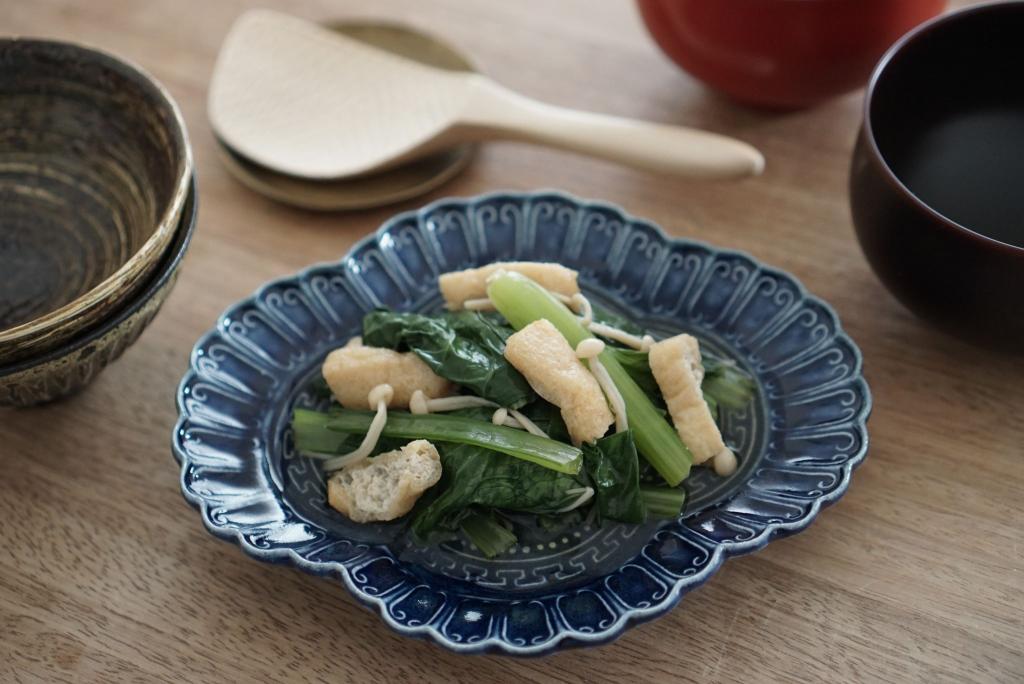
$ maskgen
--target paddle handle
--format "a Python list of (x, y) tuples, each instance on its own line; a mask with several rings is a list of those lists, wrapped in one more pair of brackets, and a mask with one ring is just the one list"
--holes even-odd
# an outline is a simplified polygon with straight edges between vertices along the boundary
[(589, 155), (659, 173), (702, 179), (737, 179), (761, 173), (765, 160), (757, 148), (733, 138), (691, 128), (657, 124), (557, 107), (529, 99), (482, 77), (476, 76), (472, 80), (472, 95), (460, 120), (461, 135), (478, 139), (499, 138), (536, 143)]

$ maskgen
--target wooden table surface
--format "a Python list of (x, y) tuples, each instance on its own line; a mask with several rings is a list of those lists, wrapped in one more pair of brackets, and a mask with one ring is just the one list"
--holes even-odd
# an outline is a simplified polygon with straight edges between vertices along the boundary
[[(699, 184), (658, 177), (574, 156), (512, 144), (490, 144), (461, 176), (429, 196), (371, 212), (323, 215), (288, 209), (256, 196), (231, 179), (218, 162), (205, 112), (206, 88), (219, 43), (246, 1), (0, 0), (0, 32), (63, 38), (101, 46), (138, 62), (164, 82), (183, 107), (195, 150), (201, 199), (198, 231), (175, 290), (161, 314), (137, 343), (80, 396), (42, 409), (0, 412), (0, 681), (624, 681), (1022, 681), (1024, 675), (1024, 369), (1020, 360), (988, 354), (930, 331), (896, 303), (869, 271), (852, 235), (846, 192), (848, 162), (860, 114), (858, 93), (802, 113), (764, 114), (737, 108), (704, 90), (658, 53), (630, 2), (437, 0), (264, 2), (312, 19), (381, 18), (413, 22), (470, 52), (488, 74), (528, 94), (561, 104), (716, 130), (749, 140), (765, 153), (769, 166), (763, 177), (734, 184)], [(528, 660), (454, 655), (431, 643), (400, 638), (349, 596), (341, 584), (253, 561), (207, 534), (178, 491), (178, 471), (169, 453), (175, 390), (193, 344), (224, 308), (268, 280), (337, 256), (390, 215), (439, 196), (549, 187), (614, 202), (679, 234), (742, 250), (798, 276), (812, 292), (831, 302), (862, 351), (875, 400), (869, 458), (855, 474), (849, 493), (802, 534), (733, 561), (667, 616), (631, 630), (611, 645)]]

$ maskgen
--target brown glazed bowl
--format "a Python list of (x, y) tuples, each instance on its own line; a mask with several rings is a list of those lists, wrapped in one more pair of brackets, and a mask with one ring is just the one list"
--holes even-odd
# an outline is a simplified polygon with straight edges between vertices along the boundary
[[(864, 121), (853, 153), (849, 190), (855, 232), (870, 266), (896, 298), (922, 319), (961, 338), (995, 348), (1024, 352), (1024, 246), (1024, 215), (1013, 216), (1014, 210), (997, 211), (999, 192), (1024, 193), (1024, 150), (1002, 134), (986, 141), (967, 135), (968, 153), (977, 157), (978, 150), (1000, 157), (1009, 170), (998, 184), (978, 182), (978, 174), (934, 151), (936, 137), (994, 112), (1004, 120), (1015, 120), (1017, 142), (1024, 136), (1024, 84), (1020, 68), (1020, 43), (1024, 33), (1024, 2), (980, 5), (934, 19), (904, 36), (881, 58), (868, 87), (864, 107)], [(1012, 231), (1015, 221), (1018, 239), (981, 224), (982, 218), (953, 220), (949, 199), (974, 206), (972, 216), (986, 217)], [(929, 203), (921, 198), (925, 188), (916, 180), (924, 169), (938, 186), (928, 186)], [(989, 164), (990, 157), (979, 157), (974, 163)], [(1020, 195), (1012, 206), (1022, 207)]]
[(9, 364), (0, 365), (0, 406), (26, 407), (51, 401), (70, 395), (85, 387), (109, 364), (118, 358), (139, 336), (152, 320), (174, 286), (180, 265), (196, 225), (197, 196), (193, 180), (171, 243), (149, 278), (135, 294), (117, 310), (97, 325), (42, 356)]
[(181, 114), (165, 90), (140, 69), (103, 52), (68, 43), (26, 39), (0, 39), (0, 282), (0, 363), (38, 356), (103, 320), (136, 292), (160, 262), (176, 231), (188, 190), (193, 163)]

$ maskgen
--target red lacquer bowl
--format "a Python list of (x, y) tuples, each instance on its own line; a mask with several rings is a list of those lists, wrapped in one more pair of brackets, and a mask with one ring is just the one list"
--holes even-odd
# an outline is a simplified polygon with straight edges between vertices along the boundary
[(647, 28), (662, 50), (687, 72), (738, 102), (774, 108), (797, 108), (809, 106), (864, 85), (875, 63), (890, 45), (911, 28), (942, 11), (946, 0), (637, 0)]

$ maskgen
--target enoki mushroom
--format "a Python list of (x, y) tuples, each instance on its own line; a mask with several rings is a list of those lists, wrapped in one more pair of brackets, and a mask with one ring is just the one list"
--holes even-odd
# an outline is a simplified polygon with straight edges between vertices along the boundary
[(575, 351), (578, 358), (586, 360), (591, 373), (597, 381), (608, 400), (615, 418), (616, 432), (622, 432), (628, 429), (628, 420), (624, 399), (599, 358), (605, 347), (604, 341), (593, 338), (582, 341), (578, 344)]
[(572, 503), (562, 508), (556, 510), (556, 513), (563, 513), (571, 511), (587, 503), (595, 495), (595, 490), (589, 486), (587, 487), (575, 488), (566, 490), (566, 495), (579, 495)]
[(367, 432), (358, 448), (351, 452), (327, 460), (323, 465), (324, 470), (329, 471), (338, 470), (368, 458), (373, 452), (387, 421), (387, 407), (394, 395), (394, 390), (390, 384), (381, 384), (374, 387), (368, 394), (368, 402), (371, 407), (376, 406), (376, 413)]

